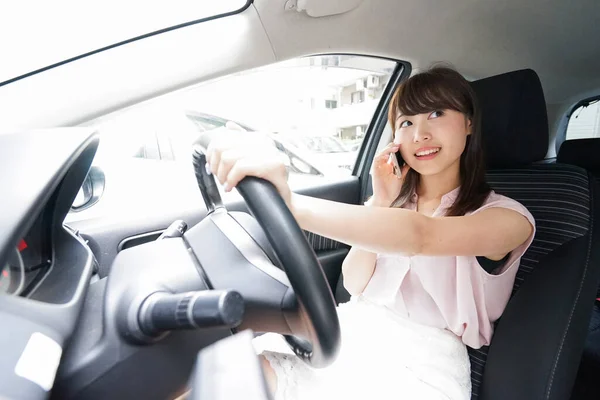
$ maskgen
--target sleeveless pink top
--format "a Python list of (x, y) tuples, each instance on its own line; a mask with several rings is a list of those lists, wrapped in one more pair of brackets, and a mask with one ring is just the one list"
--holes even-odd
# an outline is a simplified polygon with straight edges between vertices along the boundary
[[(502, 314), (510, 297), (521, 257), (532, 242), (535, 231), (535, 221), (527, 209), (518, 202), (507, 197), (492, 192), (483, 205), (471, 214), (493, 207), (501, 207), (517, 211), (526, 217), (534, 227), (534, 231), (525, 243), (513, 251), (503, 267), (492, 275), (486, 272), (479, 264), (475, 256), (418, 256), (409, 257), (396, 254), (378, 254), (374, 273), (362, 294), (367, 300), (387, 307), (401, 316), (422, 324), (449, 330), (461, 338), (464, 343), (473, 348), (479, 348), (490, 343), (493, 332), (493, 324)], [(458, 193), (459, 187), (443, 197), (440, 205), (433, 215), (437, 217), (445, 215), (446, 211), (453, 203)], [(416, 210), (417, 199), (416, 194), (402, 208)]]

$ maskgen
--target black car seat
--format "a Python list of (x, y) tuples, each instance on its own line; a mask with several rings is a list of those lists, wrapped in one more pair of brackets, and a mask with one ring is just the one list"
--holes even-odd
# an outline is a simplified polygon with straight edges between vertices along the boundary
[[(483, 132), (488, 170), (487, 179), (495, 191), (519, 201), (528, 208), (536, 219), (537, 233), (532, 245), (522, 258), (510, 302), (497, 326), (491, 345), (480, 349), (468, 349), (471, 358), (473, 399), (496, 400), (568, 399), (577, 372), (600, 274), (600, 239), (595, 219), (597, 213), (595, 185), (584, 169), (570, 165), (536, 163), (544, 159), (548, 146), (548, 125), (545, 101), (540, 81), (533, 70), (521, 70), (472, 82), (482, 110)], [(339, 301), (349, 298), (342, 285), (341, 276), (336, 295)]]
[(570, 164), (579, 166), (591, 172), (593, 176), (596, 180), (600, 180), (600, 138), (590, 138), (586, 139), (567, 140), (563, 142), (559, 150), (556, 162)]
[[(600, 366), (600, 301), (596, 301), (593, 310), (582, 358), (579, 369), (577, 379), (572, 398), (576, 400), (592, 399), (596, 399), (600, 398), (600, 381), (598, 381)], [(576, 165), (588, 170), (596, 181), (600, 181), (600, 138), (590, 138), (586, 139), (568, 140), (562, 143), (557, 158), (556, 163), (562, 163)], [(597, 291), (596, 298), (600, 298), (600, 286)]]
[[(569, 399), (581, 356), (600, 273), (600, 238), (594, 216), (599, 212), (595, 182), (584, 169), (571, 165), (536, 163), (544, 158), (547, 151), (549, 134), (544, 94), (537, 74), (531, 70), (521, 70), (473, 82), (482, 111), (483, 131), (488, 169), (488, 180), (495, 191), (513, 198), (525, 205), (536, 219), (537, 233), (533, 243), (523, 258), (517, 276), (512, 297), (500, 321), (489, 349), (471, 350), (474, 395), (484, 399)], [(481, 371), (481, 382), (477, 382), (477, 371)]]

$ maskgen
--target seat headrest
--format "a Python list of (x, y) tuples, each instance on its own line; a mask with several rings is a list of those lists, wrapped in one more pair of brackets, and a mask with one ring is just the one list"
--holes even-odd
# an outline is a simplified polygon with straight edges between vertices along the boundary
[(598, 155), (600, 151), (600, 138), (590, 138), (586, 139), (568, 140), (562, 143), (557, 156), (557, 163), (565, 163), (575, 165), (591, 171), (596, 171), (600, 170), (600, 158)]
[(530, 69), (525, 69), (494, 76), (471, 82), (479, 103), (482, 117), (482, 134), (486, 158), (486, 164), (488, 169), (520, 166), (544, 159), (547, 152), (549, 131), (545, 99), (540, 81), (536, 73)]

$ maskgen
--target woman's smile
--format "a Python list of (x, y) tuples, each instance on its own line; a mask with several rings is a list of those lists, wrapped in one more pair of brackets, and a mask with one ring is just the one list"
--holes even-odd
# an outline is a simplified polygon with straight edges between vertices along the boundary
[(438, 155), (441, 150), (441, 147), (424, 147), (417, 150), (414, 155), (417, 160), (421, 160), (422, 161), (426, 160), (430, 160), (434, 158)]

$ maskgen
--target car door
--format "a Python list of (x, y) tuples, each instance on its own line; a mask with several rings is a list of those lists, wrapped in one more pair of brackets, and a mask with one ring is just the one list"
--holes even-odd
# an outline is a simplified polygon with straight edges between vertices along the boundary
[[(389, 129), (384, 133), (386, 125), (386, 105), (393, 89), (407, 71), (403, 65), (391, 60), (355, 55), (328, 55), (299, 58), (255, 69), (200, 84), (84, 123), (97, 129), (101, 136), (101, 144), (93, 165), (105, 175), (104, 190), (96, 204), (71, 212), (66, 221), (86, 239), (98, 259), (100, 277), (106, 276), (113, 260), (119, 251), (154, 240), (175, 220), (182, 220), (190, 227), (206, 216), (206, 209), (196, 183), (191, 161), (191, 144), (205, 130), (221, 128), (227, 121), (233, 121), (253, 134), (258, 131), (269, 136), (285, 157), (290, 174), (289, 181), (293, 190), (307, 195), (354, 204), (360, 204), (370, 191), (369, 172), (370, 161), (378, 145), (389, 140)], [(348, 246), (308, 232), (307, 237), (318, 256), (331, 286), (335, 288)], [(221, 193), (228, 210), (246, 211), (246, 206), (237, 192)], [(336, 146), (304, 146), (296, 143), (321, 142), (335, 141)]]

